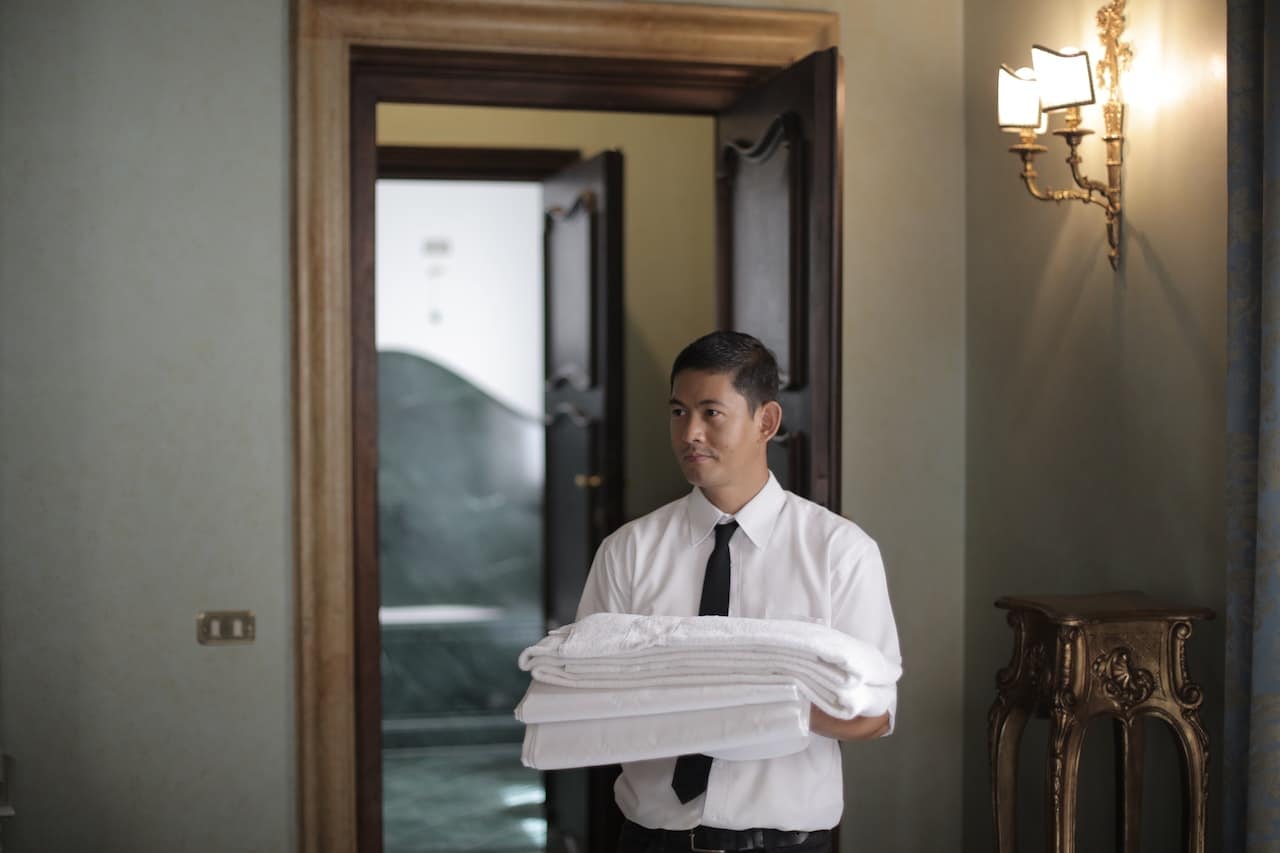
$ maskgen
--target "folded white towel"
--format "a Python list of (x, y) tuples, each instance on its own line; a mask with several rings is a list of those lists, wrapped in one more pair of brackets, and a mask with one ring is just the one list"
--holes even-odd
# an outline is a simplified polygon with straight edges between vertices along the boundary
[(893, 684), (902, 676), (900, 665), (887, 659), (872, 645), (820, 624), (794, 620), (710, 616), (688, 617), (607, 613), (598, 613), (551, 631), (543, 640), (521, 653), (520, 662), (522, 669), (529, 670), (536, 659), (546, 657), (582, 659), (624, 657), (665, 649), (688, 651), (714, 651), (790, 652), (834, 665), (861, 681), (874, 684)]
[(529, 724), (656, 715), (666, 713), (799, 701), (802, 693), (794, 683), (756, 685), (704, 684), (606, 689), (568, 687), (532, 680), (525, 695), (515, 710), (516, 719)]
[(609, 689), (636, 687), (658, 688), (685, 685), (796, 685), (808, 699), (828, 713), (840, 718), (880, 714), (894, 707), (901, 666), (886, 659), (875, 647), (829, 628), (809, 622), (722, 617), (679, 617), (600, 613), (558, 629), (520, 655), (520, 664), (535, 680), (567, 687)]
[(526, 726), (522, 755), (524, 766), (547, 770), (649, 760), (699, 752), (727, 760), (757, 760), (795, 753), (807, 748), (809, 740), (809, 705), (801, 700), (740, 706), (736, 708), (715, 708), (640, 716), (530, 724)]
[(836, 689), (829, 689), (785, 673), (753, 672), (744, 667), (716, 673), (701, 671), (682, 673), (661, 672), (630, 674), (622, 672), (612, 676), (574, 674), (549, 666), (535, 668), (531, 673), (536, 680), (577, 689), (589, 688), (604, 690), (642, 687), (664, 689), (685, 686), (714, 685), (745, 686), (790, 685), (797, 687), (807, 699), (832, 716), (843, 719), (850, 719), (856, 716), (876, 716), (895, 708), (896, 685), (873, 685), (853, 683)]

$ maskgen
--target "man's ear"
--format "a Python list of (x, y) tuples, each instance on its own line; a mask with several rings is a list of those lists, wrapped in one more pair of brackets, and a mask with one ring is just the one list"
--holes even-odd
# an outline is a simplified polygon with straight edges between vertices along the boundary
[(766, 443), (776, 435), (780, 428), (782, 420), (782, 410), (780, 404), (776, 401), (770, 401), (761, 405), (758, 414), (759, 433), (762, 443)]

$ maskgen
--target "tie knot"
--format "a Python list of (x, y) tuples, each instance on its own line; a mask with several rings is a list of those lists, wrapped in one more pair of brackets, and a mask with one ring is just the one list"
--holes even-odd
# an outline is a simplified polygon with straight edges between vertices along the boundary
[(722, 524), (717, 524), (715, 528), (716, 546), (723, 547), (730, 539), (739, 526), (738, 522), (734, 521), (730, 521)]

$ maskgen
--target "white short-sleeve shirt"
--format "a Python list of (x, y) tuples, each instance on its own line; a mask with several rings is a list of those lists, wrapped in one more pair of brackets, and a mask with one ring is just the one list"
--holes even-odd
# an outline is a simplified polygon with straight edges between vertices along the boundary
[[(782, 488), (771, 474), (764, 488), (736, 514), (728, 517), (697, 490), (617, 529), (598, 548), (578, 609), (577, 619), (598, 612), (697, 616), (705, 568), (714, 544), (713, 527), (731, 517), (741, 525), (730, 541), (731, 575), (728, 616), (758, 618), (799, 619), (819, 622), (877, 646), (891, 662), (902, 662), (882, 559), (876, 543), (854, 523)], [(713, 760), (706, 793), (682, 805), (670, 786), (676, 758), (626, 763), (615, 786), (615, 797), (625, 817), (645, 827), (679, 830), (701, 825), (734, 829), (762, 827), (812, 831), (837, 826), (843, 809), (841, 754), (837, 740), (815, 735), (806, 751), (758, 762)]]

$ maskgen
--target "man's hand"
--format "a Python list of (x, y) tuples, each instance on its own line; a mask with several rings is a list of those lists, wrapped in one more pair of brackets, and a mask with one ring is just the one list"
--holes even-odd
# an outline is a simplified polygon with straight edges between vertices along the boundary
[(814, 733), (839, 740), (868, 740), (880, 737), (890, 731), (889, 713), (874, 717), (857, 717), (847, 720), (835, 718), (815, 706), (811, 706), (810, 730)]

